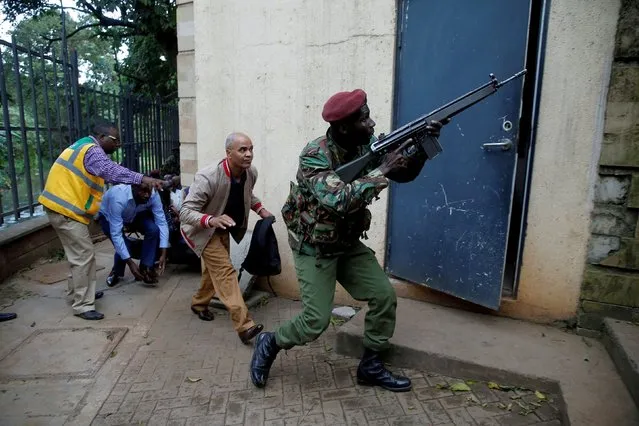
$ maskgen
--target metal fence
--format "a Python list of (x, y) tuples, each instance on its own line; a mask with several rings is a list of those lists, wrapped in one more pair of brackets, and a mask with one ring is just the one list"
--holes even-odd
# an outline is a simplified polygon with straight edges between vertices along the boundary
[(36, 199), (43, 188), (49, 168), (61, 151), (81, 137), (89, 134), (92, 124), (96, 120), (107, 120), (115, 123), (120, 129), (122, 146), (112, 157), (127, 168), (144, 173), (159, 169), (179, 144), (179, 126), (177, 105), (161, 103), (159, 99), (145, 99), (122, 90), (110, 91), (87, 87), (80, 84), (77, 54), (73, 51), (68, 57), (53, 50), (46, 52), (19, 46), (13, 38), (10, 43), (0, 39), (0, 91), (2, 107), (0, 127), (0, 227), (43, 213)]

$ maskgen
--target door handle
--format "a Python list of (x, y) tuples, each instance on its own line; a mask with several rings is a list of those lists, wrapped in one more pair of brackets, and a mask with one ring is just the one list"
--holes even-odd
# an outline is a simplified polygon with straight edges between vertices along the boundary
[(501, 150), (505, 151), (509, 150), (512, 146), (512, 141), (509, 139), (505, 138), (493, 143), (485, 143), (482, 145), (482, 149), (499, 148), (501, 148)]

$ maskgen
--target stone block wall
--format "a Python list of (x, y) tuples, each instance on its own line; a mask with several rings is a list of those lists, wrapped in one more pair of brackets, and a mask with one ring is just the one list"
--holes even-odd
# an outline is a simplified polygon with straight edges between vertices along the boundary
[(197, 140), (195, 107), (196, 103), (195, 84), (195, 28), (194, 5), (193, 0), (177, 0), (177, 25), (178, 47), (177, 69), (178, 87), (180, 131), (180, 162), (181, 180), (183, 185), (190, 185), (198, 168), (197, 157)]
[(578, 323), (581, 328), (599, 330), (602, 325), (602, 318), (606, 316), (624, 320), (639, 322), (639, 97), (639, 2), (635, 0), (624, 0), (621, 7), (616, 39), (615, 56), (612, 69), (606, 111), (603, 146), (599, 162), (599, 175), (595, 190), (590, 243), (582, 290)]

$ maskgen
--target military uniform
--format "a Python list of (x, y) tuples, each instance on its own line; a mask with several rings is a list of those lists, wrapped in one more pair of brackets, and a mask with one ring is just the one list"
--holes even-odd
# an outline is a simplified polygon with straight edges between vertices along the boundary
[[(332, 125), (327, 134), (308, 143), (300, 155), (296, 183), (291, 182), (290, 193), (281, 212), (288, 230), (288, 238), (293, 254), (304, 310), (297, 316), (273, 332), (264, 332), (258, 336), (250, 367), (250, 379), (257, 388), (266, 386), (271, 366), (279, 351), (308, 343), (318, 338), (329, 325), (337, 280), (357, 300), (369, 302), (365, 322), (364, 344), (365, 350), (356, 373), (358, 384), (378, 386), (396, 392), (411, 390), (411, 379), (393, 374), (385, 368), (379, 353), (387, 348), (395, 327), (396, 297), (394, 290), (371, 250), (361, 242), (371, 224), (371, 214), (367, 207), (390, 182), (377, 164), (371, 164), (352, 182), (345, 184), (334, 171), (340, 166), (369, 152), (371, 139), (368, 145), (360, 145), (373, 130), (374, 124), (367, 112), (365, 91), (358, 89), (351, 92), (341, 92), (334, 95), (324, 105), (322, 117)], [(339, 145), (332, 137), (338, 126), (343, 126), (347, 147)], [(355, 120), (345, 122), (348, 117)]]
[(300, 156), (296, 183), (291, 182), (291, 191), (281, 212), (288, 230), (289, 242), (292, 249), (304, 308), (302, 313), (278, 329), (275, 334), (278, 346), (288, 348), (315, 340), (329, 325), (335, 289), (337, 280), (357, 300), (369, 302), (371, 308), (367, 315), (364, 343), (365, 347), (378, 351), (386, 349), (394, 330), (396, 301), (395, 293), (372, 251), (360, 241), (370, 227), (371, 215), (367, 207), (388, 184), (388, 179), (373, 165), (364, 170), (359, 178), (348, 184), (341, 181), (334, 170), (341, 165), (366, 153), (368, 146), (360, 147), (352, 159), (328, 134), (310, 142), (303, 150)]

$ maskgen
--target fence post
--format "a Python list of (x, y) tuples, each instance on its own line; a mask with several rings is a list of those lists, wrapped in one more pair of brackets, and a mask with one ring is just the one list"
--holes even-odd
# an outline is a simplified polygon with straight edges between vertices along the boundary
[(120, 116), (121, 126), (120, 130), (123, 150), (123, 165), (129, 169), (137, 171), (134, 167), (135, 162), (134, 141), (134, 130), (132, 120), (133, 120), (132, 101), (128, 87), (126, 91), (121, 91), (121, 112)]
[(23, 149), (23, 159), (24, 175), (26, 186), (28, 206), (30, 215), (33, 215), (34, 211), (31, 172), (31, 168), (29, 150), (26, 128), (23, 94), (22, 87), (20, 67), (20, 61), (16, 41), (13, 35), (11, 41), (13, 54), (14, 70), (16, 81), (16, 91), (19, 114), (21, 140)]
[[(56, 119), (58, 130), (58, 149), (56, 153), (56, 156), (60, 154), (66, 147), (74, 142), (68, 141), (70, 143), (64, 144), (61, 143), (64, 138), (63, 133), (62, 123), (62, 119), (60, 111), (60, 98), (58, 90), (58, 80), (57, 61), (54, 47), (53, 49), (52, 47), (51, 52), (53, 67), (53, 81), (54, 95), (56, 115)], [(51, 161), (54, 161), (53, 157)]]
[(43, 156), (40, 137), (40, 132), (39, 119), (37, 105), (37, 93), (35, 87), (35, 83), (32, 54), (33, 52), (29, 43), (28, 48), (28, 72), (32, 97), (32, 103), (34, 124), (36, 139), (36, 149), (38, 161), (38, 170), (40, 186), (40, 190), (43, 191), (45, 185), (43, 165)]
[(78, 140), (82, 132), (81, 107), (81, 103), (79, 93), (79, 76), (78, 57), (77, 50), (73, 49), (71, 55), (71, 89), (72, 93), (74, 116), (74, 135), (73, 140)]
[(5, 128), (5, 137), (7, 142), (9, 177), (11, 181), (11, 190), (14, 212), (15, 220), (18, 221), (20, 217), (19, 208), (19, 204), (15, 166), (13, 148), (11, 128), (9, 111), (8, 106), (9, 102), (6, 89), (4, 67), (4, 62), (2, 59), (2, 53), (0, 49), (0, 92), (2, 104), (4, 126)]
[(161, 129), (162, 129), (161, 101), (160, 96), (157, 94), (154, 104), (155, 113), (156, 117), (155, 122), (155, 137), (156, 153), (158, 164), (158, 169), (161, 169), (161, 167), (164, 162), (164, 157), (165, 153), (163, 147), (163, 141)]
[(47, 83), (46, 69), (45, 62), (45, 55), (43, 49), (40, 49), (41, 69), (42, 70), (43, 84), (42, 91), (44, 100), (45, 114), (47, 126), (47, 140), (48, 144), (49, 154), (50, 163), (52, 164), (54, 160), (54, 154), (52, 142), (52, 127), (49, 106), (49, 87)]

